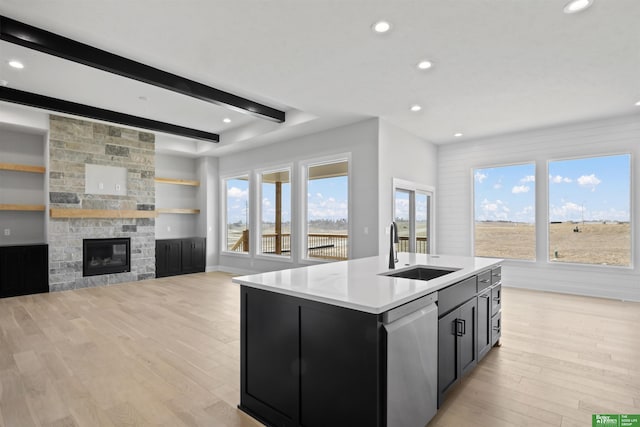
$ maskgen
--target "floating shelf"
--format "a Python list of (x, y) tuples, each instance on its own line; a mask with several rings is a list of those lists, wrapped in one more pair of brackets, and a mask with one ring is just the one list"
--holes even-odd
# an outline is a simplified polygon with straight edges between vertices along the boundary
[(157, 211), (133, 210), (111, 210), (89, 209), (84, 209), (50, 208), (50, 218), (153, 218), (157, 217)]
[(45, 211), (46, 208), (45, 205), (38, 205), (18, 204), (0, 204), (0, 211)]
[(173, 184), (178, 185), (195, 186), (199, 186), (200, 184), (201, 183), (197, 180), (177, 179), (172, 178), (168, 178), (156, 177), (155, 180), (156, 183)]
[(0, 170), (4, 170), (21, 172), (38, 173), (43, 174), (46, 172), (46, 168), (43, 166), (28, 165), (9, 163), (0, 163)]
[(160, 214), (165, 214), (169, 213), (174, 214), (198, 214), (200, 213), (200, 209), (192, 209), (172, 208), (160, 208), (155, 211)]

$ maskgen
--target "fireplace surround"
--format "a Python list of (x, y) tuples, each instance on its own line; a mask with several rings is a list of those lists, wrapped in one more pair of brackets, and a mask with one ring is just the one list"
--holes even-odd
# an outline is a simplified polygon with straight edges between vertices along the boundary
[(83, 239), (83, 276), (94, 276), (98, 275), (129, 272), (131, 271), (130, 256), (130, 238), (102, 238), (100, 239)]

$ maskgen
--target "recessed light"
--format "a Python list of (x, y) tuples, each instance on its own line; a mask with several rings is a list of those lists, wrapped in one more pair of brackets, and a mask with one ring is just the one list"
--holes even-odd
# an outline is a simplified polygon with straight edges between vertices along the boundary
[(378, 33), (384, 33), (388, 32), (391, 28), (391, 24), (389, 22), (385, 21), (379, 21), (372, 25), (373, 30)]
[(230, 123), (231, 121), (232, 120), (228, 118), (224, 118), (223, 121), (225, 123)]
[(594, 0), (573, 0), (566, 4), (563, 10), (565, 14), (571, 14), (579, 12), (584, 10), (591, 6)]
[(459, 133), (455, 133), (454, 136), (455, 137), (462, 137), (463, 135), (462, 133), (458, 132)]
[(18, 69), (23, 69), (24, 67), (23, 63), (19, 61), (15, 60), (10, 60), (8, 64), (12, 67)]
[(417, 112), (421, 110), (422, 108), (421, 106), (416, 104), (416, 105), (411, 106), (410, 109), (413, 112)]
[(8, 86), (8, 81), (4, 80), (0, 80), (0, 86), (4, 87)]
[(433, 65), (431, 61), (426, 60), (422, 60), (417, 64), (417, 68), (421, 70), (425, 70), (430, 69)]
[(635, 106), (640, 106), (640, 101), (639, 101), (635, 103)]
[(146, 101), (149, 99), (145, 96), (139, 96), (138, 99), (142, 101)]

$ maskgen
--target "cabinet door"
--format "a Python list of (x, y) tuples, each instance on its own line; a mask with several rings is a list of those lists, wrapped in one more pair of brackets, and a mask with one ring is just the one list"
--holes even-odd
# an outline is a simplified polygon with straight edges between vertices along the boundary
[(14, 246), (0, 248), (0, 297), (6, 297), (20, 295), (25, 282), (25, 272), (27, 268), (24, 264), (24, 252), (22, 247)]
[(206, 242), (205, 238), (195, 238), (193, 243), (194, 243), (192, 255), (193, 265), (193, 272), (204, 272), (206, 265), (205, 258), (206, 246)]
[(182, 257), (181, 240), (167, 240), (167, 275), (176, 275), (181, 273), (182, 265)]
[(313, 306), (301, 305), (300, 310), (300, 420), (299, 425), (307, 427), (326, 427), (379, 426), (380, 399), (378, 378), (380, 374), (378, 351), (380, 333), (376, 316), (332, 306), (314, 304)]
[(491, 291), (492, 307), (492, 315), (496, 315), (501, 309), (501, 285), (499, 284), (500, 285), (493, 286)]
[(24, 248), (23, 266), (19, 267), (25, 270), (24, 279), (24, 294), (29, 294), (49, 292), (48, 271), (48, 245), (33, 245)]
[(461, 375), (464, 375), (475, 367), (477, 363), (477, 303), (476, 298), (474, 298), (459, 308), (459, 319), (461, 331), (458, 337), (459, 341), (459, 352), (460, 368)]
[(478, 314), (478, 361), (482, 359), (489, 351), (492, 345), (491, 336), (491, 290), (487, 289), (486, 291), (477, 296)]
[(438, 406), (443, 401), (445, 393), (455, 384), (459, 377), (458, 348), (458, 310), (455, 310), (438, 320), (438, 326)]
[(497, 344), (500, 339), (501, 335), (501, 312), (499, 312), (499, 313), (492, 317), (491, 343), (493, 345)]
[(164, 277), (168, 275), (168, 245), (166, 241), (161, 240), (157, 240), (156, 243), (155, 253), (156, 255), (156, 277)]
[(243, 376), (241, 380), (242, 402), (258, 413), (268, 415), (268, 419), (277, 420), (276, 425), (291, 425), (298, 419), (299, 395), (299, 378), (301, 367), (299, 361), (299, 307), (293, 298), (266, 291), (243, 288), (242, 294), (241, 321), (242, 337), (241, 360)]

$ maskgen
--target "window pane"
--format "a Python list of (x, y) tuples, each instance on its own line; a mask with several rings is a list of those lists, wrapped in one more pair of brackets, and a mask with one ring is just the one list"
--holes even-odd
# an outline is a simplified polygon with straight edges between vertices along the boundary
[(398, 252), (409, 252), (410, 250), (410, 204), (410, 192), (402, 190), (396, 190), (395, 199), (395, 221), (397, 225), (399, 241), (398, 246)]
[(627, 266), (631, 264), (630, 190), (630, 155), (611, 156), (549, 162), (549, 259), (553, 262), (559, 262)]
[(416, 243), (415, 253), (428, 253), (428, 221), (429, 217), (428, 213), (429, 203), (429, 196), (426, 194), (415, 192), (415, 213)]
[(227, 249), (231, 251), (249, 253), (249, 230), (248, 226), (249, 218), (249, 209), (248, 198), (249, 180), (248, 176), (240, 176), (242, 177), (231, 178), (226, 180), (226, 203), (227, 207), (226, 218), (226, 223)]
[(348, 161), (309, 166), (307, 188), (308, 192), (307, 207), (307, 256), (311, 258), (334, 259), (340, 260), (348, 258)]
[(475, 224), (474, 237), (474, 250), (475, 256), (535, 260), (535, 164), (529, 164), (508, 166), (474, 170), (474, 220)]
[(291, 234), (291, 220), (290, 216), (291, 206), (291, 191), (290, 174), (289, 170), (283, 170), (281, 171), (263, 173), (261, 176), (261, 189), (262, 193), (261, 208), (261, 243), (260, 252), (264, 254), (272, 254), (277, 255), (290, 256), (291, 250), (290, 242)]

